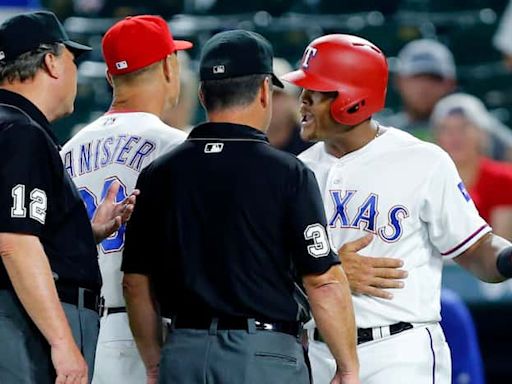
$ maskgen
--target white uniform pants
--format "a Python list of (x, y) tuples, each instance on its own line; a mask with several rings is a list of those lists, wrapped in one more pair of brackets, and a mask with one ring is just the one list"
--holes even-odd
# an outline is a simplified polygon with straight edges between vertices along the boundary
[(137, 349), (136, 345), (129, 327), (128, 318), (127, 313), (117, 313), (103, 316), (100, 321), (100, 329), (96, 353), (94, 376), (91, 384), (140, 384), (146, 382), (146, 371)]
[[(362, 384), (451, 384), (451, 362), (450, 351), (439, 323), (421, 326), (387, 337), (358, 345), (358, 353), (360, 365), (360, 376)], [(310, 337), (309, 350), (309, 357), (311, 364), (314, 384), (329, 384), (336, 371), (336, 364), (326, 345), (322, 342), (314, 341)]]

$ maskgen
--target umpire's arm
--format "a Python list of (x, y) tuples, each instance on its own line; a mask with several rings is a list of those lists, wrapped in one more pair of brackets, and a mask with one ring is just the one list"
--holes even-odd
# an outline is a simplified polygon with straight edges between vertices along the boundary
[(74, 341), (71, 330), (58, 297), (50, 266), (42, 245), (37, 236), (27, 234), (11, 233), (0, 233), (0, 252), (1, 258), (17, 296), (30, 317), (50, 345), (53, 363), (56, 371), (58, 380), (66, 380), (66, 376), (79, 378), (85, 382), (87, 377), (87, 367)]
[(359, 366), (356, 350), (356, 338), (355, 323), (350, 288), (348, 282), (337, 255), (331, 249), (325, 228), (326, 222), (322, 200), (316, 179), (310, 169), (299, 167), (296, 181), (290, 191), (288, 209), (295, 248), (293, 252), (293, 261), (299, 273), (302, 277), (305, 288), (308, 295), (313, 316), (320, 331), (337, 362), (338, 368), (336, 382), (357, 383)]
[(151, 180), (149, 176), (151, 165), (143, 170), (138, 179), (136, 188), (142, 190), (136, 207), (126, 229), (124, 254), (121, 268), (124, 273), (123, 284), (123, 291), (126, 303), (130, 326), (133, 335), (138, 349), (147, 371), (148, 383), (157, 381), (160, 352), (162, 344), (162, 323), (157, 304), (153, 296), (151, 283), (152, 257), (156, 255), (152, 247), (154, 238), (157, 234), (156, 213), (154, 205), (155, 199), (154, 191), (151, 187)]
[(357, 378), (359, 369), (356, 347), (355, 324), (350, 289), (345, 275), (340, 265), (334, 265), (327, 272), (319, 275), (307, 275), (302, 278), (309, 300), (311, 309), (316, 325), (336, 360), (338, 368), (338, 374), (345, 378)]

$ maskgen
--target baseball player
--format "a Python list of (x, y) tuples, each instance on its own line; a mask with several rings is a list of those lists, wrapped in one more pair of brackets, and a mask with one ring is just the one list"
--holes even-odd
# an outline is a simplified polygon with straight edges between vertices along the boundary
[[(110, 111), (84, 128), (63, 147), (61, 154), (65, 167), (79, 189), (90, 216), (94, 214), (97, 204), (101, 202), (108, 187), (116, 179), (121, 185), (118, 195), (119, 200), (135, 187), (136, 180), (142, 169), (160, 155), (167, 152), (185, 139), (186, 134), (163, 123), (159, 118), (175, 106), (179, 92), (179, 67), (176, 54), (177, 50), (190, 48), (192, 43), (174, 40), (165, 21), (157, 16), (136, 16), (122, 20), (109, 29), (103, 38), (102, 47), (108, 70), (107, 77), (113, 88), (113, 101)], [(124, 226), (99, 245), (99, 263), (103, 279), (102, 294), (105, 300), (105, 306), (101, 320), (93, 383), (97, 384), (128, 383), (143, 383), (146, 379), (146, 373), (136, 348), (128, 323), (121, 283), (122, 275), (120, 268), (124, 243)]]
[[(388, 74), (386, 59), (381, 50), (369, 41), (351, 35), (326, 35), (315, 40), (306, 48), (299, 70), (284, 75), (283, 79), (303, 88), (301, 96), (302, 135), (304, 139), (320, 141), (299, 156), (314, 172), (323, 195), (331, 245), (334, 250), (347, 243), (339, 253), (345, 265), (344, 254), (358, 253), (370, 257), (385, 257), (390, 255), (401, 259), (408, 276), (402, 289), (391, 289), (392, 298), (388, 300), (373, 296), (352, 293), (356, 318), (361, 381), (370, 384), (409, 383), (450, 383), (450, 353), (440, 326), (440, 290), (443, 259), (451, 258), (486, 282), (500, 282), (512, 275), (512, 248), (509, 242), (491, 233), (491, 229), (479, 215), (448, 155), (437, 146), (422, 141), (398, 129), (381, 126), (370, 117), (384, 106)], [(315, 384), (329, 383), (337, 367), (313, 324), (309, 330), (311, 359)]]

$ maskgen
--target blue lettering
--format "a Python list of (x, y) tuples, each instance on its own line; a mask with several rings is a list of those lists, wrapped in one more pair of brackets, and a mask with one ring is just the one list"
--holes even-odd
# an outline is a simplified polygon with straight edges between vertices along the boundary
[(378, 215), (377, 204), (378, 200), (378, 196), (372, 193), (370, 195), (359, 209), (357, 214), (354, 220), (351, 225), (351, 227), (360, 228), (360, 224), (363, 223), (364, 225), (364, 229), (371, 232), (375, 232), (376, 220)]
[(390, 209), (388, 216), (389, 218), (389, 224), (378, 229), (378, 234), (381, 239), (387, 242), (395, 242), (399, 240), (403, 232), (402, 224), (401, 223), (405, 218), (409, 217), (409, 213), (405, 207), (401, 206), (395, 206)]
[(104, 158), (103, 158), (100, 163), (102, 168), (103, 167), (110, 163), (110, 158), (111, 154), (110, 147), (113, 143), (113, 137), (107, 137), (103, 143), (103, 150)]
[(136, 152), (133, 156), (128, 165), (130, 167), (139, 171), (142, 169), (142, 165), (145, 158), (151, 153), (155, 150), (156, 146), (154, 143), (147, 140), (145, 140), (139, 147)]
[(141, 137), (135, 136), (130, 136), (120, 151), (118, 157), (117, 155), (116, 163), (123, 164), (125, 164), (127, 160), (126, 156), (123, 156), (126, 154), (131, 150), (133, 145), (139, 142), (140, 138)]
[(72, 150), (67, 152), (66, 152), (64, 156), (64, 166), (68, 173), (71, 178), (72, 178), (75, 176), (74, 171), (73, 159)]
[(336, 209), (329, 223), (330, 227), (335, 227), (338, 220), (340, 221), (341, 227), (345, 227), (349, 226), (349, 222), (346, 211), (346, 205), (352, 197), (356, 191), (350, 190), (345, 192), (345, 196), (341, 197), (341, 191), (331, 191), (331, 196), (333, 200)]
[(80, 175), (84, 174), (85, 173), (91, 172), (91, 164), (90, 160), (91, 156), (91, 142), (84, 144), (83, 143), (80, 147)]
[(101, 138), (96, 141), (95, 150), (95, 157), (94, 166), (94, 170), (98, 170), (99, 168), (99, 163), (100, 145), (102, 141), (102, 140)]
[(117, 138), (117, 143), (115, 148), (112, 154), (112, 156), (110, 160), (110, 163), (113, 163), (115, 155), (120, 147), (122, 142), (126, 137), (126, 135), (119, 135)]

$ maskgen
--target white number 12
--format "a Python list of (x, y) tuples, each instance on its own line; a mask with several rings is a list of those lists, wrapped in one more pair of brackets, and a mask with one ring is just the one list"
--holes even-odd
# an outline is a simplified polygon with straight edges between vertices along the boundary
[[(45, 191), (36, 188), (31, 191), (30, 196), (31, 201), (29, 207), (29, 217), (43, 224), (45, 223), (46, 212), (47, 208), (47, 197)], [(13, 187), (11, 192), (13, 199), (13, 205), (11, 209), (11, 217), (16, 218), (25, 218), (27, 211), (25, 205), (25, 185), (19, 184)]]

